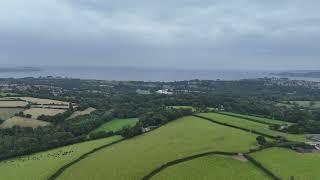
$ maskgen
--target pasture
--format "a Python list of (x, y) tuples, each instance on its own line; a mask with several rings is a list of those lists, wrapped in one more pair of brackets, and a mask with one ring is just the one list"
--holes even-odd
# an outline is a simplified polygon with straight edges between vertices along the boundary
[(289, 125), (294, 124), (289, 122), (284, 121), (276, 120), (273, 119), (260, 117), (247, 115), (235, 113), (229, 112), (223, 112), (223, 114), (232, 115), (238, 116), (241, 117), (255, 119), (253, 120), (260, 121), (262, 123), (269, 123), (281, 125), (287, 124)]
[(171, 122), (152, 131), (103, 149), (92, 154), (67, 169), (57, 179), (118, 179), (116, 180), (128, 179), (129, 176), (131, 180), (140, 179), (149, 173), (154, 169), (167, 162), (188, 156), (210, 151), (242, 152), (247, 151), (257, 145), (255, 140), (256, 136), (252, 134), (239, 130), (216, 124), (210, 122), (196, 117), (188, 116)]
[(30, 155), (12, 159), (0, 162), (0, 179), (7, 180), (25, 180), (38, 179), (43, 180), (49, 177), (62, 166), (76, 159), (82, 155), (94, 149), (121, 139), (121, 136), (115, 136), (111, 137), (97, 140), (80, 143), (59, 148), (37, 153)]
[(51, 124), (51, 123), (34, 119), (27, 118), (15, 116), (4, 121), (0, 126), (0, 128), (10, 128), (14, 126), (26, 127), (30, 127), (35, 128), (41, 126), (47, 126)]
[(24, 110), (23, 108), (0, 108), (0, 119), (5, 120), (10, 118), (14, 116), (15, 114)]
[(104, 132), (108, 132), (113, 131), (113, 132), (117, 131), (126, 126), (130, 126), (131, 127), (135, 125), (138, 121), (138, 118), (129, 118), (127, 119), (116, 119), (106, 123), (102, 125), (93, 131), (92, 132), (92, 133), (104, 131)]
[(202, 179), (217, 179), (224, 180), (222, 179), (233, 180), (255, 179), (257, 180), (269, 180), (270, 178), (264, 174), (261, 170), (255, 167), (254, 165), (247, 161), (246, 162), (234, 159), (230, 156), (210, 155), (211, 156), (206, 156), (189, 161), (183, 162), (168, 168), (162, 171), (151, 178), (151, 180), (171, 180)]
[(0, 101), (0, 108), (9, 108), (13, 107), (11, 108), (19, 107), (23, 107), (27, 106), (28, 102), (22, 101), (9, 101), (3, 100), (5, 101)]
[(73, 112), (73, 114), (68, 118), (66, 119), (72, 119), (79, 116), (87, 115), (95, 111), (97, 109), (93, 108), (90, 107), (82, 111), (77, 111)]
[(292, 175), (295, 180), (314, 180), (319, 179), (320, 175), (319, 167), (320, 157), (320, 153), (300, 153), (286, 149), (280, 148), (272, 148), (251, 154), (252, 157), (262, 164), (268, 169), (270, 170), (276, 175), (280, 177), (285, 180), (289, 180)]
[(294, 141), (298, 141), (302, 142), (306, 141), (306, 139), (304, 135), (299, 135), (283, 133), (278, 131), (271, 130), (269, 129), (269, 125), (251, 121), (244, 119), (216, 113), (202, 113), (198, 114), (204, 117), (210, 118), (216, 121), (229, 124), (232, 125), (243, 128), (245, 128), (257, 131), (268, 135), (277, 136), (281, 136), (285, 137), (289, 140)]
[(32, 115), (32, 118), (36, 119), (40, 116), (43, 115), (50, 116), (54, 116), (60, 113), (62, 113), (66, 111), (66, 110), (61, 109), (57, 109), (41, 108), (31, 108), (26, 110), (25, 109), (24, 114), (28, 114)]

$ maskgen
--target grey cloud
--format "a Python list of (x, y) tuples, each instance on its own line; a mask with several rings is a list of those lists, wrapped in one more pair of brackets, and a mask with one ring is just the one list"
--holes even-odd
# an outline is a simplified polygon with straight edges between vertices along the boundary
[(0, 64), (9, 61), (15, 63), (35, 64), (70, 65), (76, 63), (80, 65), (94, 64), (108, 66), (156, 66), (167, 67), (202, 68), (218, 67), (229, 68), (264, 68), (273, 69), (285, 66), (292, 69), (320, 67), (318, 48), (320, 44), (320, 16), (318, 9), (320, 2), (308, 0), (304, 1), (294, 0), (288, 0), (278, 1), (274, 0), (264, 1), (234, 0), (225, 1), (221, 0), (211, 1), (205, 0), (201, 1), (189, 0), (169, 1), (171, 0), (155, 1), (139, 0), (135, 1), (73, 0), (30, 0), (26, 2), (15, 0), (5, 0), (0, 7)]

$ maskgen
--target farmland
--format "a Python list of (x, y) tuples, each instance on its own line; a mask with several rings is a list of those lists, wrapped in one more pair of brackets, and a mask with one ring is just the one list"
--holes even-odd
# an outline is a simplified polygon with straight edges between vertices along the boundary
[(106, 123), (94, 130), (93, 132), (98, 132), (102, 131), (106, 132), (113, 131), (117, 131), (121, 129), (122, 127), (129, 126), (133, 126), (138, 122), (138, 118), (131, 118), (127, 119), (116, 119)]
[(61, 113), (65, 112), (65, 110), (61, 109), (57, 109), (41, 108), (31, 108), (26, 110), (25, 109), (24, 114), (28, 114), (32, 115), (32, 118), (36, 119), (40, 116), (42, 115), (53, 116), (58, 114)]
[(213, 119), (214, 120), (220, 122), (225, 123), (239, 127), (253, 130), (266, 134), (274, 136), (281, 136), (285, 137), (290, 140), (295, 141), (300, 141), (304, 142), (306, 140), (304, 136), (305, 135), (297, 135), (284, 133), (276, 131), (270, 130), (268, 125), (251, 121), (244, 119), (216, 113), (200, 113), (201, 116)]
[(0, 128), (10, 128), (17, 125), (21, 127), (30, 127), (35, 128), (41, 126), (47, 126), (51, 124), (51, 123), (34, 119), (30, 118), (27, 118), (15, 116), (13, 117), (12, 117), (3, 122), (0, 126)]
[(86, 115), (91, 113), (95, 111), (96, 109), (90, 107), (82, 111), (76, 111), (68, 118), (66, 119), (72, 119), (76, 117)]
[(267, 176), (248, 161), (242, 161), (234, 159), (230, 156), (211, 155), (180, 163), (168, 168), (155, 175), (151, 180), (174, 180), (197, 179), (219, 179), (238, 180), (249, 179), (266, 180), (271, 179)]
[(122, 138), (119, 136), (115, 136), (113, 137), (107, 138), (91, 141), (81, 143), (67, 146), (34, 154), (33, 155), (25, 156), (4, 161), (0, 162), (0, 179), (16, 180), (41, 179), (46, 179), (49, 177), (63, 165), (74, 160), (83, 154), (90, 151), (95, 148), (108, 144)]
[(67, 102), (55, 100), (49, 99), (45, 99), (30, 97), (17, 97), (20, 99), (24, 101), (25, 101), (35, 104), (46, 105), (50, 104), (59, 105), (68, 105), (69, 103)]
[(277, 148), (270, 148), (272, 149), (267, 149), (260, 152), (254, 153), (251, 156), (261, 163), (275, 174), (285, 180), (290, 178), (292, 176), (298, 180), (312, 180), (319, 179), (320, 175), (319, 166), (320, 157), (320, 153), (299, 153), (287, 149)]
[(28, 103), (29, 102), (21, 101), (0, 101), (0, 108), (10, 108), (21, 107), (25, 107)]
[(140, 179), (154, 169), (162, 164), (179, 158), (209, 151), (218, 151), (237, 152), (246, 151), (256, 146), (255, 135), (239, 130), (219, 125), (194, 117), (185, 117), (174, 121), (159, 128), (149, 133), (144, 134), (101, 150), (95, 153), (75, 164), (65, 171), (60, 177), (60, 179), (128, 179), (129, 176), (132, 179)]
[(10, 118), (14, 116), (14, 114), (20, 112), (24, 110), (23, 108), (0, 108), (0, 119), (1, 119), (5, 120)]
[(288, 125), (292, 124), (292, 123), (284, 121), (277, 120), (266, 118), (254, 116), (240, 114), (228, 112), (223, 112), (223, 114), (229, 115), (233, 115), (246, 118), (250, 118), (257, 121), (257, 122), (260, 121), (262, 123), (280, 124), (278, 125), (288, 124)]

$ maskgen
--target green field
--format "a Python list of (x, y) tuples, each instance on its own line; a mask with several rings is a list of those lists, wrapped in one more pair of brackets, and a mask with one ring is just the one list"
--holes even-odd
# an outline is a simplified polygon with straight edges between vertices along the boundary
[(106, 123), (99, 127), (93, 131), (91, 132), (98, 132), (105, 131), (103, 132), (117, 131), (126, 126), (130, 126), (131, 127), (135, 125), (138, 121), (138, 118), (130, 118), (126, 119), (116, 119)]
[(189, 161), (183, 162), (174, 166), (168, 168), (155, 175), (151, 180), (178, 180), (195, 179), (195, 180), (199, 179), (203, 180), (207, 179), (207, 180), (211, 179), (224, 180), (242, 180), (246, 179), (263, 180), (267, 180), (271, 179), (249, 162), (245, 162), (238, 160), (232, 158), (232, 157), (228, 156), (214, 155), (210, 155), (212, 156), (207, 156), (196, 159)]
[(14, 116), (14, 114), (20, 112), (24, 110), (23, 108), (0, 108), (0, 119), (5, 120), (10, 118)]
[(276, 104), (279, 106), (285, 106), (289, 108), (294, 107), (294, 104), (298, 104), (296, 105), (306, 108), (316, 109), (320, 108), (320, 101), (288, 101), (290, 102), (286, 101), (288, 102), (283, 102)]
[(49, 177), (63, 165), (74, 160), (83, 154), (103, 145), (108, 144), (122, 138), (119, 136), (115, 136), (113, 137), (85, 142), (51, 150), (38, 153), (31, 155), (0, 162), (0, 179), (7, 180), (17, 180), (46, 179)]
[(295, 180), (316, 180), (320, 178), (320, 173), (319, 169), (320, 161), (320, 153), (299, 153), (287, 149), (277, 148), (273, 148), (271, 149), (267, 149), (260, 152), (254, 153), (250, 155), (261, 163), (275, 174), (285, 180), (289, 180), (293, 175)]
[(253, 120), (259, 121), (263, 123), (269, 123), (283, 125), (283, 124), (287, 124), (289, 125), (294, 123), (287, 122), (285, 121), (275, 120), (267, 118), (260, 117), (247, 115), (240, 114), (229, 112), (222, 112), (225, 114), (233, 115), (241, 117), (255, 119)]
[(153, 131), (122, 142), (101, 150), (89, 156), (67, 169), (58, 179), (115, 179), (119, 180), (124, 179), (132, 179), (130, 180), (140, 179), (162, 164), (170, 161), (188, 156), (210, 151), (242, 152), (247, 151), (251, 148), (256, 146), (256, 135), (251, 134), (243, 131), (212, 123), (208, 121), (195, 117), (189, 116), (171, 122)]
[(256, 122), (250, 121), (243, 119), (220, 114), (216, 113), (200, 113), (199, 115), (203, 116), (204, 117), (210, 118), (216, 121), (240, 127), (250, 129), (261, 132), (262, 133), (275, 136), (281, 136), (285, 137), (290, 140), (295, 141), (299, 141), (303, 142), (306, 141), (305, 136), (303, 135), (299, 135), (289, 134), (271, 130), (269, 129), (269, 125), (264, 124)]

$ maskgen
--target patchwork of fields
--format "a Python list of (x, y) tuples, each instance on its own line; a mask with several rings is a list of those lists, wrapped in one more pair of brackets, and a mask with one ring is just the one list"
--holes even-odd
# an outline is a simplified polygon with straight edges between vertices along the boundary
[(289, 140), (294, 141), (299, 141), (303, 142), (306, 141), (305, 136), (303, 135), (299, 135), (283, 133), (278, 131), (270, 130), (268, 125), (239, 118), (221, 114), (215, 113), (200, 113), (199, 115), (203, 116), (204, 117), (209, 118), (222, 123), (226, 123), (232, 125), (243, 128), (251, 129), (268, 135), (277, 136), (281, 136), (285, 137)]
[(106, 123), (99, 127), (93, 131), (92, 131), (93, 133), (98, 132), (102, 132), (100, 131), (107, 132), (113, 131), (113, 132), (117, 131), (126, 126), (130, 126), (131, 127), (135, 125), (138, 121), (140, 119), (136, 118), (130, 118), (126, 119), (116, 119)]
[(129, 176), (132, 179), (140, 179), (151, 171), (164, 163), (180, 158), (209, 151), (217, 151), (238, 152), (247, 151), (251, 148), (256, 146), (255, 135), (239, 130), (219, 125), (194, 117), (186, 117), (174, 121), (153, 131), (117, 144), (99, 151), (80, 161), (67, 169), (58, 179), (128, 179)]
[(59, 148), (30, 155), (12, 159), (0, 162), (0, 179), (7, 180), (18, 180), (45, 179), (49, 178), (56, 171), (62, 166), (76, 159), (85, 153), (89, 152), (95, 148), (108, 144), (121, 139), (121, 136), (115, 136), (113, 137), (85, 142)]
[(263, 180), (270, 180), (271, 178), (266, 175), (250, 163), (234, 159), (232, 157), (228, 156), (215, 155), (211, 155), (180, 163), (168, 168), (155, 175), (151, 180), (178, 180), (195, 179), (193, 180), (202, 179), (214, 179), (221, 180), (225, 179), (232, 180), (242, 180), (246, 179)]

